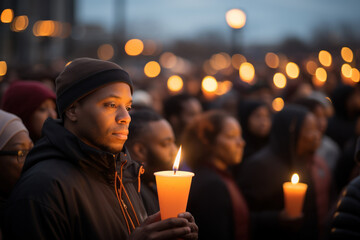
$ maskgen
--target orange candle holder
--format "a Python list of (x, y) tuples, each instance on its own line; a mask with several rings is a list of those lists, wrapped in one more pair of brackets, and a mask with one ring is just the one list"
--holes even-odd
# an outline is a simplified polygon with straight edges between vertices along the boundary
[(161, 171), (154, 173), (156, 180), (157, 189), (160, 209), (161, 219), (163, 220), (168, 218), (177, 217), (178, 214), (186, 211), (187, 204), (192, 178), (194, 175), (194, 173), (185, 171)]
[(283, 183), (284, 199), (285, 209), (288, 215), (293, 218), (301, 216), (304, 200), (307, 188), (307, 184), (298, 182), (299, 178), (297, 174), (296, 175), (294, 174), (292, 178), (292, 182), (287, 182)]

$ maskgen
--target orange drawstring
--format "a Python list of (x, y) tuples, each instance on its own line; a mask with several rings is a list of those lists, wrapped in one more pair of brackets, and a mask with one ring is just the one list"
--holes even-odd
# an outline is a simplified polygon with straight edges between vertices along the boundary
[(145, 172), (145, 170), (143, 166), (144, 165), (141, 165), (138, 173), (138, 191), (140, 194), (141, 186), (141, 178), (140, 180), (141, 175)]

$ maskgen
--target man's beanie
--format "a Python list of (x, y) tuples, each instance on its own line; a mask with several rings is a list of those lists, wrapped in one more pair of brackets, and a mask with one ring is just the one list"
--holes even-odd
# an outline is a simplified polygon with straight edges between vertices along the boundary
[(31, 118), (36, 109), (40, 107), (40, 106), (45, 100), (50, 99), (55, 102), (56, 97), (55, 92), (41, 82), (37, 81), (26, 81), (20, 80), (12, 83), (6, 90), (2, 98), (2, 104), (1, 109), (8, 112), (12, 113), (21, 118), (26, 127), (29, 129), (31, 128)]
[(22, 122), (21, 119), (13, 114), (7, 112), (2, 110), (0, 110), (0, 150), (8, 143), (10, 139), (18, 133), (24, 131), (24, 132), (28, 132), (28, 131)]
[(132, 94), (133, 92), (133, 85), (127, 72), (126, 72), (118, 65), (112, 62), (88, 58), (79, 58), (74, 60), (68, 65), (65, 68), (56, 79), (56, 86), (57, 106), (60, 118), (67, 108), (76, 101), (84, 97), (97, 89), (110, 83), (121, 82), (127, 83), (130, 87)]

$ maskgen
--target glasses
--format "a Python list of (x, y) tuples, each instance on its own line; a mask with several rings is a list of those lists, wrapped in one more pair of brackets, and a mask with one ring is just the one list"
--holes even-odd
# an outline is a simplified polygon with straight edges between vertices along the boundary
[(29, 152), (29, 150), (19, 150), (15, 151), (0, 151), (0, 156), (17, 156), (18, 163), (22, 163), (24, 162), (26, 157)]

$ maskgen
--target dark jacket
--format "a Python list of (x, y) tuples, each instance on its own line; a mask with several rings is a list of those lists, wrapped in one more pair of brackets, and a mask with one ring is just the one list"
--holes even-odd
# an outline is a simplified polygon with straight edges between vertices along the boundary
[[(289, 106), (274, 116), (269, 145), (243, 163), (241, 171), (237, 173), (236, 178), (241, 189), (248, 203), (251, 214), (251, 224), (252, 229), (251, 234), (254, 239), (318, 239), (318, 227), (316, 197), (314, 181), (312, 174), (312, 169), (308, 167), (309, 159), (300, 159), (296, 156), (295, 151), (301, 127), (307, 112), (304, 108), (295, 106)], [(289, 182), (294, 171), (300, 175), (300, 181), (306, 183), (308, 186), (303, 208), (304, 219), (302, 226), (298, 226), (298, 229), (290, 228), (281, 224), (279, 220), (280, 213), (284, 208), (284, 195), (282, 186), (284, 182)]]
[[(125, 155), (124, 151), (115, 155), (95, 149), (84, 143), (63, 127), (60, 122), (49, 119), (45, 123), (43, 129), (44, 138), (40, 140), (29, 154), (24, 165), (23, 172), (10, 197), (4, 212), (3, 223), (3, 231), (4, 239), (127, 239), (129, 232), (126, 221), (131, 225), (129, 218), (125, 220), (123, 212), (125, 207), (121, 208), (115, 190), (115, 170), (121, 177), (121, 170), (123, 184), (136, 213), (135, 218), (131, 205), (127, 199), (126, 194), (122, 190), (122, 198), (125, 204), (133, 222), (136, 226), (136, 216), (140, 224), (147, 215), (144, 208), (137, 187), (138, 165)], [(120, 170), (120, 164), (124, 164)]]
[[(240, 239), (236, 237), (236, 229), (241, 231), (242, 239), (246, 240), (248, 235), (249, 228), (248, 211), (245, 200), (233, 203), (229, 189), (220, 172), (211, 166), (203, 166), (194, 171), (195, 173), (190, 190), (187, 210), (192, 213), (199, 228), (199, 240), (210, 240), (214, 239), (229, 240)], [(237, 206), (242, 211), (240, 223), (236, 224), (235, 215), (236, 210), (233, 204), (237, 204)], [(237, 188), (235, 181), (230, 178), (234, 185)], [(242, 195), (239, 189), (237, 189), (238, 193)]]

